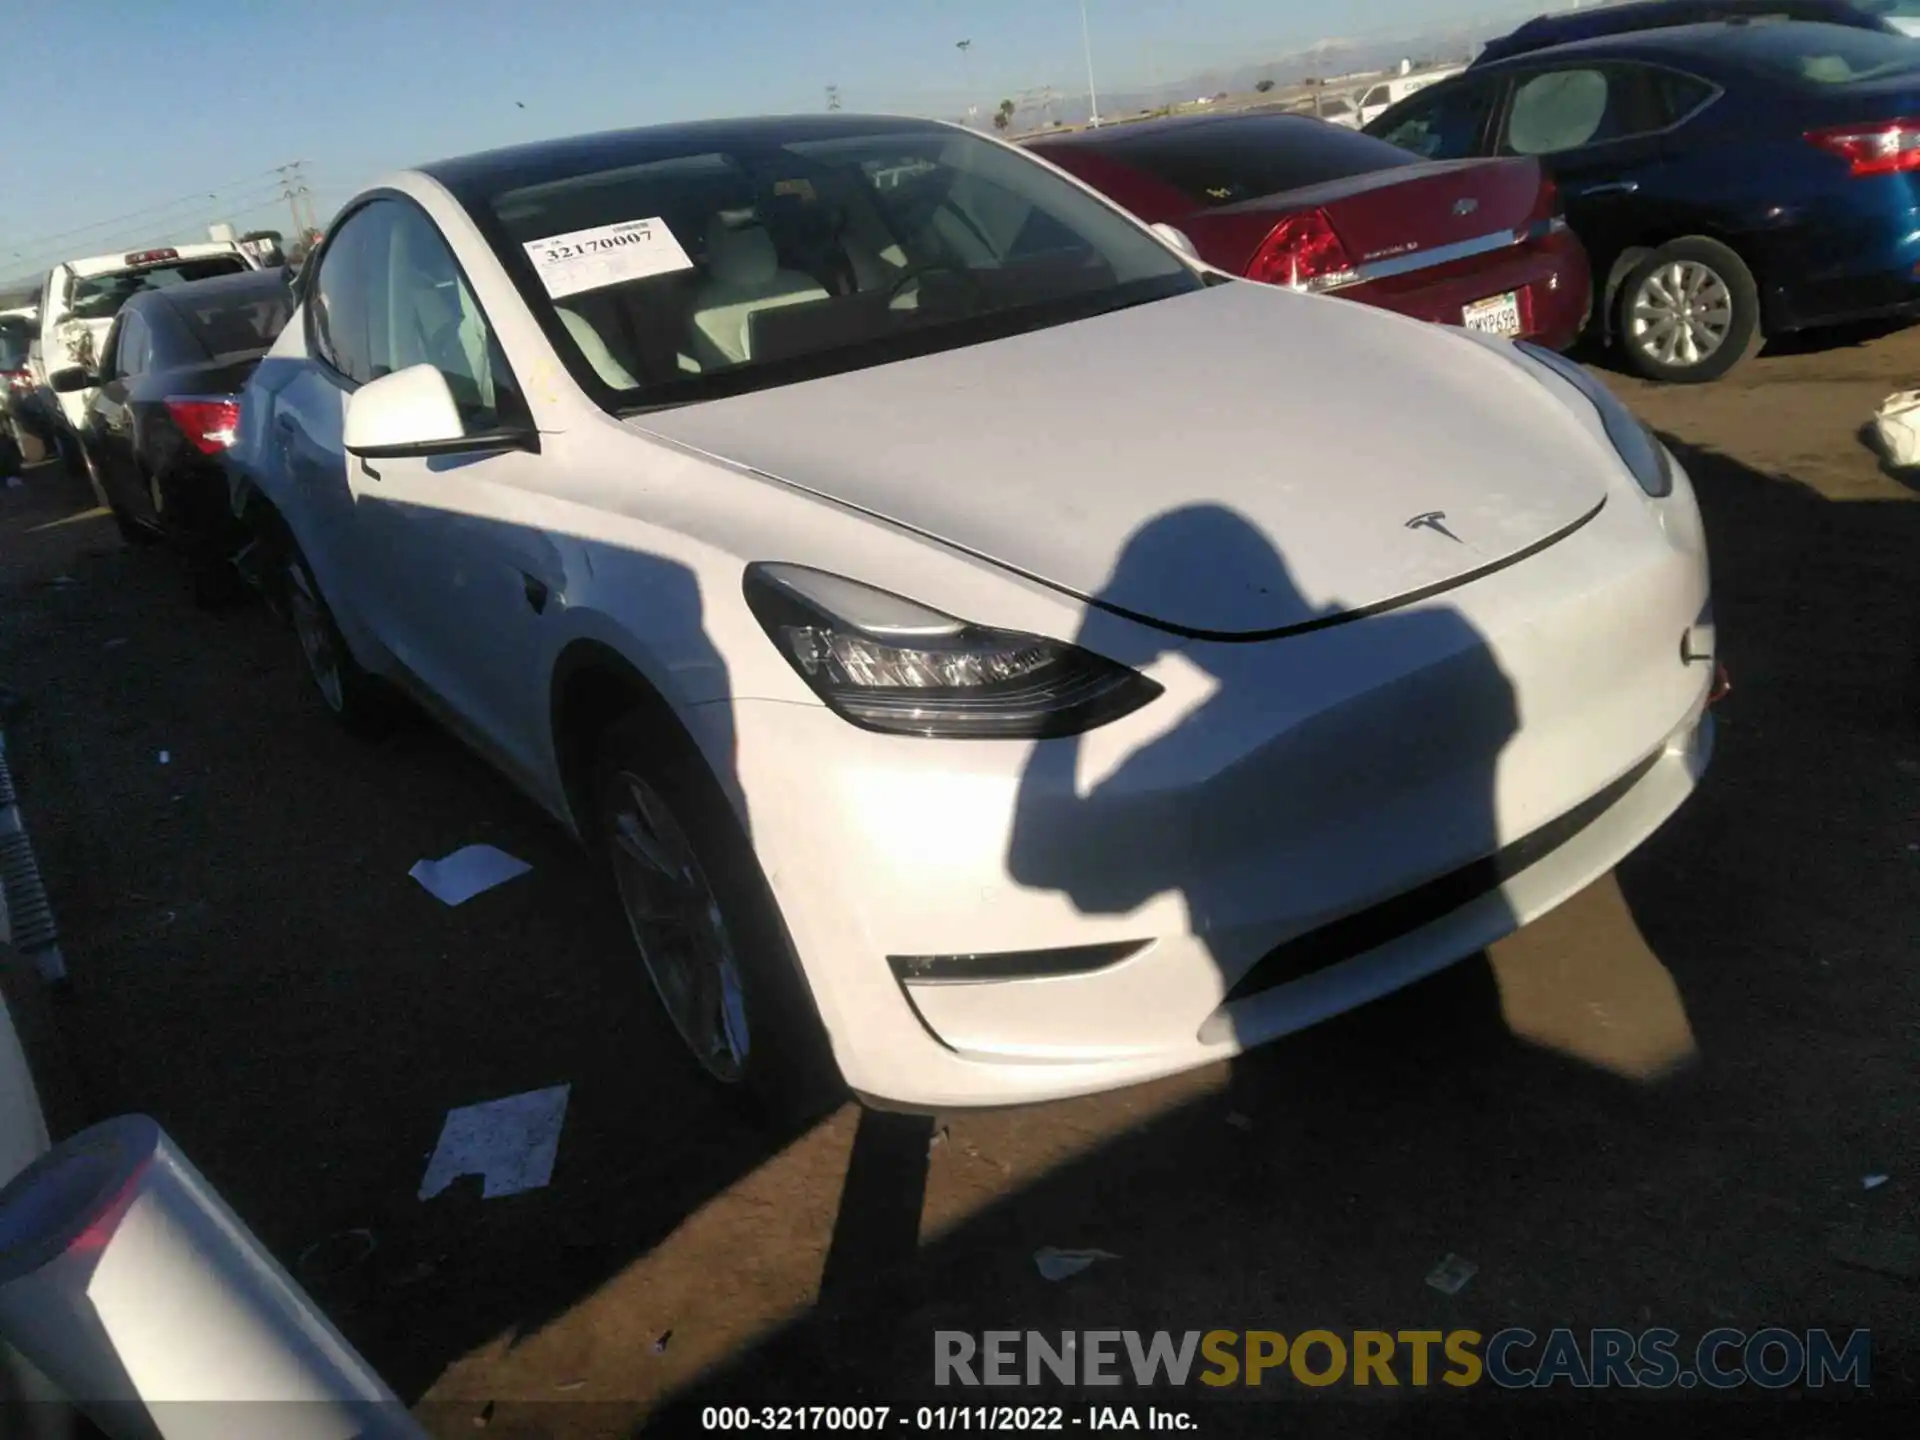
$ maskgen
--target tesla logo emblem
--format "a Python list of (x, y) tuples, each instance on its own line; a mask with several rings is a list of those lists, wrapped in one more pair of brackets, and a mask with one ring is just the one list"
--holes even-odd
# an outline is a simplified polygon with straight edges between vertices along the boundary
[(1457, 216), (1466, 216), (1475, 213), (1479, 207), (1479, 203), (1477, 199), (1469, 197), (1457, 200), (1453, 207), (1453, 213)]
[(1424, 528), (1432, 530), (1458, 543), (1464, 543), (1444, 525), (1446, 517), (1444, 512), (1426, 512), (1411, 518), (1405, 522), (1405, 528), (1411, 530)]

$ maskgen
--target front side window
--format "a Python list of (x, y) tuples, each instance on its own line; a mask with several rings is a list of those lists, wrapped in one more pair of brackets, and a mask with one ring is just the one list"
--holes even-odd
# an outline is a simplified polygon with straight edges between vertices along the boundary
[(332, 237), (323, 255), (308, 296), (309, 340), (318, 358), (347, 380), (361, 384), (375, 378), (373, 315), (376, 294), (384, 290), (388, 238), (398, 204), (378, 199), (355, 211)]
[(1447, 160), (1467, 158), (1480, 154), (1497, 95), (1497, 83), (1480, 80), (1430, 87), (1386, 112), (1365, 128), (1366, 133), (1428, 160)]
[(373, 368), (377, 374), (391, 373), (423, 363), (432, 365), (446, 378), (468, 434), (498, 429), (519, 411), (503, 355), (482, 311), (471, 294), (446, 243), (425, 215), (409, 206), (397, 206), (393, 224), (388, 228), (384, 293), (385, 315), (378, 326)]
[(771, 133), (671, 153), (637, 154), (627, 163), (470, 198), (469, 207), (582, 383), (614, 412), (741, 392), (1053, 325), (1198, 289), (1204, 282), (1179, 258), (1119, 213), (1024, 155), (944, 127), (877, 128), (866, 134), (836, 124), (820, 132)]

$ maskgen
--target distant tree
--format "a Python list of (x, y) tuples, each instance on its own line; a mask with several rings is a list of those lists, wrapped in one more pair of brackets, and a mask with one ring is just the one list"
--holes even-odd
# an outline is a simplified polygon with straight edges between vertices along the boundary
[(1264, 78), (1257, 82), (1254, 88), (1256, 92), (1264, 94), (1272, 90), (1276, 84), (1271, 78)]
[(1015, 103), (1010, 99), (1003, 99), (993, 117), (993, 125), (997, 130), (1004, 131), (1008, 128), (1015, 112)]

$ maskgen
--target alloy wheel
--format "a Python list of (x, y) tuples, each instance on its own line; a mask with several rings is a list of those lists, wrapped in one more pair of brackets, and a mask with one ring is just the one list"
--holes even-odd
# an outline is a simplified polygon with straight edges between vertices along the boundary
[(637, 775), (623, 769), (615, 774), (606, 824), (612, 867), (629, 927), (653, 985), (677, 1032), (701, 1066), (716, 1080), (733, 1085), (744, 1077), (751, 1043), (744, 985), (734, 945), (717, 899), (681, 826), (657, 791)]

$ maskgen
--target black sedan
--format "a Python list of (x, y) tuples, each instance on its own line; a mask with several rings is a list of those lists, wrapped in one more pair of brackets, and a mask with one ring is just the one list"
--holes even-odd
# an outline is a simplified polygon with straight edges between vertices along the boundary
[(75, 366), (49, 377), (54, 389), (64, 392), (98, 385), (82, 425), (81, 448), (97, 496), (130, 543), (165, 540), (185, 556), (196, 600), (212, 604), (236, 592), (236, 578), (228, 561), (244, 537), (236, 530), (219, 456), (234, 438), (240, 388), (284, 327), (295, 303), (285, 270), (247, 272), (137, 293), (121, 309), (101, 351), (103, 359), (97, 376)]

